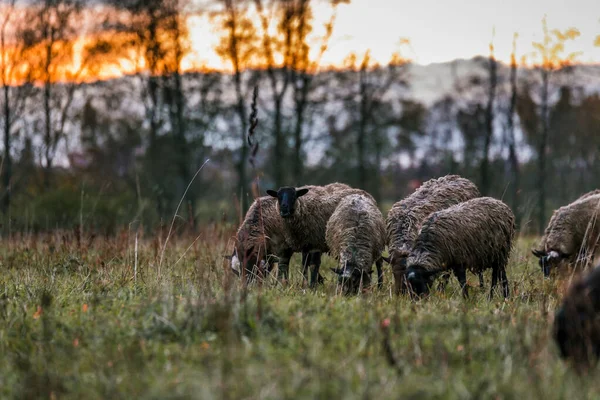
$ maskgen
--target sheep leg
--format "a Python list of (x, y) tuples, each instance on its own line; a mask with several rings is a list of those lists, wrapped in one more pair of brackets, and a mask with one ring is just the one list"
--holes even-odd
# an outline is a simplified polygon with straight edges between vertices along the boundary
[(376, 261), (376, 265), (378, 282), (378, 289), (382, 289), (383, 287), (383, 260), (381, 257), (380, 259)]
[(318, 284), (323, 282), (323, 278), (320, 274), (319, 271), (321, 263), (321, 254), (318, 252), (313, 252), (315, 253), (311, 253), (311, 257), (310, 258), (312, 265), (312, 269), (310, 286), (311, 288), (315, 288)]
[(500, 275), (499, 270), (496, 266), (492, 271), (492, 280), (490, 292), (489, 296), (490, 300), (492, 299), (494, 292), (495, 287), (496, 287), (499, 275)]
[(503, 289), (503, 293), (505, 299), (509, 297), (509, 285), (505, 269), (503, 266), (501, 269), (500, 267), (500, 277)]
[(317, 284), (324, 284), (325, 280), (323, 276), (319, 273), (319, 269), (321, 265), (321, 261), (322, 253), (319, 251), (317, 251), (311, 254), (311, 262), (315, 267), (316, 265), (317, 273)]
[(281, 283), (287, 283), (289, 274), (288, 275), (289, 269), (289, 262), (293, 252), (287, 248), (283, 253), (281, 257), (279, 257), (278, 266), (278, 278)]
[(310, 253), (306, 251), (302, 251), (302, 267), (303, 285), (308, 283), (309, 281), (308, 271), (310, 262), (311, 260)]
[(484, 287), (484, 280), (483, 273), (481, 272), (478, 273), (479, 280), (479, 284), (481, 289), (485, 288)]
[(464, 298), (468, 298), (468, 288), (466, 280), (466, 270), (463, 268), (454, 268), (454, 273), (462, 289), (463, 296)]

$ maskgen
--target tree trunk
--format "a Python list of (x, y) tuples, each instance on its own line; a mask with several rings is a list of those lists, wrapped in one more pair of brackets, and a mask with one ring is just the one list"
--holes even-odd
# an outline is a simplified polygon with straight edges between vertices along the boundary
[(378, 203), (381, 201), (381, 164), (383, 148), (383, 144), (380, 136), (380, 132), (377, 131), (375, 141), (375, 164), (373, 169), (374, 175), (372, 179), (373, 183), (372, 188), (372, 192), (373, 196)]
[(10, 207), (11, 195), (12, 162), (10, 153), (11, 145), (11, 139), (10, 135), (11, 127), (11, 113), (9, 99), (9, 87), (6, 83), (3, 88), (4, 90), (4, 159), (3, 181), (5, 193), (4, 194), (2, 204), (3, 213), (7, 215)]
[[(148, 79), (148, 90), (150, 98), (150, 103), (148, 113), (149, 123), (149, 136), (147, 168), (153, 184), (157, 185), (160, 189), (163, 186), (160, 178), (159, 164), (153, 161), (160, 159), (160, 152), (157, 145), (157, 141), (159, 128), (159, 122), (157, 119), (159, 104), (158, 94), (159, 86), (157, 78), (151, 75)], [(159, 191), (154, 192), (157, 212), (161, 218), (166, 218), (166, 214), (168, 205), (165, 203), (164, 195)]]
[(515, 215), (517, 228), (520, 224), (520, 220), (521, 214), (519, 208), (520, 206), (519, 201), (520, 175), (518, 158), (516, 150), (516, 145), (514, 121), (514, 115), (516, 110), (517, 94), (517, 67), (516, 62), (514, 59), (511, 63), (510, 79), (511, 91), (510, 103), (508, 113), (508, 126), (509, 162), (512, 174), (513, 187), (511, 199), (511, 206)]
[[(176, 71), (173, 76), (174, 82), (175, 120), (176, 132), (179, 150), (178, 160), (179, 162), (179, 170), (180, 178), (183, 183), (184, 189), (189, 184), (191, 179), (190, 162), (190, 152), (186, 137), (186, 123), (184, 114), (185, 106), (185, 100), (183, 92), (181, 75), (179, 71)], [(188, 209), (190, 214), (188, 219), (194, 226), (196, 225), (195, 216), (195, 206), (193, 185), (185, 196), (189, 207)]]
[(542, 69), (541, 117), (542, 121), (542, 128), (538, 151), (538, 178), (537, 182), (538, 200), (538, 227), (539, 233), (543, 232), (545, 227), (546, 189), (545, 185), (546, 181), (546, 151), (548, 140), (549, 125), (548, 118), (548, 99), (549, 71), (545, 68)]
[(52, 147), (52, 136), (50, 98), (51, 94), (51, 83), (46, 80), (44, 87), (44, 103), (45, 125), (45, 135), (44, 139), (45, 145), (45, 162), (43, 180), (45, 190), (49, 189), (51, 184), (52, 164), (53, 159), (51, 145)]
[(359, 127), (357, 141), (358, 163), (358, 187), (367, 191), (366, 160), (366, 151), (365, 146), (366, 142), (367, 114), (367, 101), (366, 85), (365, 81), (366, 77), (366, 72), (363, 70), (360, 71), (360, 116)]
[(294, 185), (301, 185), (303, 181), (303, 171), (302, 148), (303, 143), (302, 134), (302, 129), (304, 121), (304, 106), (296, 106), (296, 119), (294, 133), (294, 144), (293, 171)]
[(302, 130), (304, 123), (304, 117), (306, 108), (309, 80), (310, 78), (304, 73), (302, 77), (302, 86), (299, 90), (301, 91), (296, 97), (295, 111), (296, 117), (294, 133), (294, 146), (293, 169), (293, 176), (295, 185), (299, 185), (303, 184), (303, 170), (304, 164), (302, 158), (302, 151), (303, 143)]
[(247, 128), (246, 109), (245, 111), (241, 82), (241, 72), (237, 67), (236, 69), (234, 77), (237, 100), (237, 113), (240, 121), (241, 129), (240, 141), (241, 147), (240, 161), (237, 165), (238, 179), (238, 190), (241, 197), (241, 212), (243, 216), (248, 208), (247, 189), (247, 178), (246, 165), (248, 157), (248, 147), (246, 142)]
[(480, 186), (482, 195), (486, 196), (489, 195), (491, 183), (489, 173), (489, 155), (491, 143), (493, 136), (494, 103), (497, 83), (497, 67), (496, 62), (493, 56), (490, 56), (489, 61), (489, 73), (490, 81), (488, 98), (485, 121), (486, 127), (483, 156), (480, 172), (481, 182)]
[(280, 188), (278, 187), (284, 186), (285, 174), (284, 167), (285, 153), (283, 136), (281, 126), (282, 123), (281, 118), (282, 117), (281, 112), (283, 96), (275, 95), (274, 98), (274, 141), (273, 168), (274, 168), (273, 175), (275, 183), (275, 187)]

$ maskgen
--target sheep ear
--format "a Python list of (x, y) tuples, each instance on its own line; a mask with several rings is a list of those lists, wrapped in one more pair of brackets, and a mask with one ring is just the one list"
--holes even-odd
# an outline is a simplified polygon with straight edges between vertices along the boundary
[(542, 250), (536, 249), (532, 249), (532, 254), (536, 257), (540, 258), (544, 256), (545, 256), (545, 254)]
[(275, 198), (279, 198), (278, 197), (277, 191), (271, 190), (266, 190), (266, 193), (270, 196)]
[(302, 196), (308, 193), (309, 189), (307, 188), (302, 189), (296, 190), (296, 196), (297, 198)]
[(381, 256), (382, 260), (389, 264), (391, 263), (391, 257), (387, 257), (383, 256), (382, 257)]

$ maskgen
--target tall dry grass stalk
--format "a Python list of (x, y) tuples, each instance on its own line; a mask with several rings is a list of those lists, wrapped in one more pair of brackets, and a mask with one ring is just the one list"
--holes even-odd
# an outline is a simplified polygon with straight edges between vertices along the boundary
[(187, 193), (193, 182), (198, 175), (202, 170), (206, 164), (211, 160), (208, 158), (196, 172), (188, 184), (180, 200), (176, 209), (164, 244), (162, 247), (160, 259), (158, 267), (158, 276), (160, 279), (161, 273), (161, 268), (164, 257), (165, 250), (171, 235), (175, 221), (182, 203)]

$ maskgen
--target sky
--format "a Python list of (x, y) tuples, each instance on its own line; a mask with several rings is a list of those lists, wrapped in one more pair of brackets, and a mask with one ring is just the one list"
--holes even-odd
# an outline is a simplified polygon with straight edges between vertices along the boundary
[[(518, 33), (517, 46), (518, 58), (532, 52), (532, 42), (542, 40), (541, 20), (546, 15), (549, 28), (564, 30), (571, 27), (577, 28), (582, 35), (566, 45), (566, 52), (582, 51), (579, 61), (589, 63), (600, 63), (600, 47), (594, 47), (594, 38), (600, 34), (600, 2), (596, 0), (572, 0), (568, 1), (552, 0), (354, 0), (348, 5), (340, 5), (330, 47), (323, 59), (323, 64), (339, 66), (351, 50), (360, 54), (370, 48), (372, 57), (380, 62), (386, 63), (394, 51), (401, 50), (402, 55), (419, 64), (446, 62), (458, 58), (470, 58), (477, 55), (489, 55), (489, 43), (493, 40), (496, 58), (509, 62), (514, 31)], [(217, 34), (205, 18), (196, 18), (190, 22), (194, 54), (190, 57), (191, 63), (221, 69), (224, 65), (213, 52), (217, 41)], [(331, 12), (328, 7), (321, 5), (315, 8), (316, 24), (316, 35), (320, 32), (320, 26), (329, 19)], [(410, 47), (399, 45), (401, 38), (410, 39)]]

